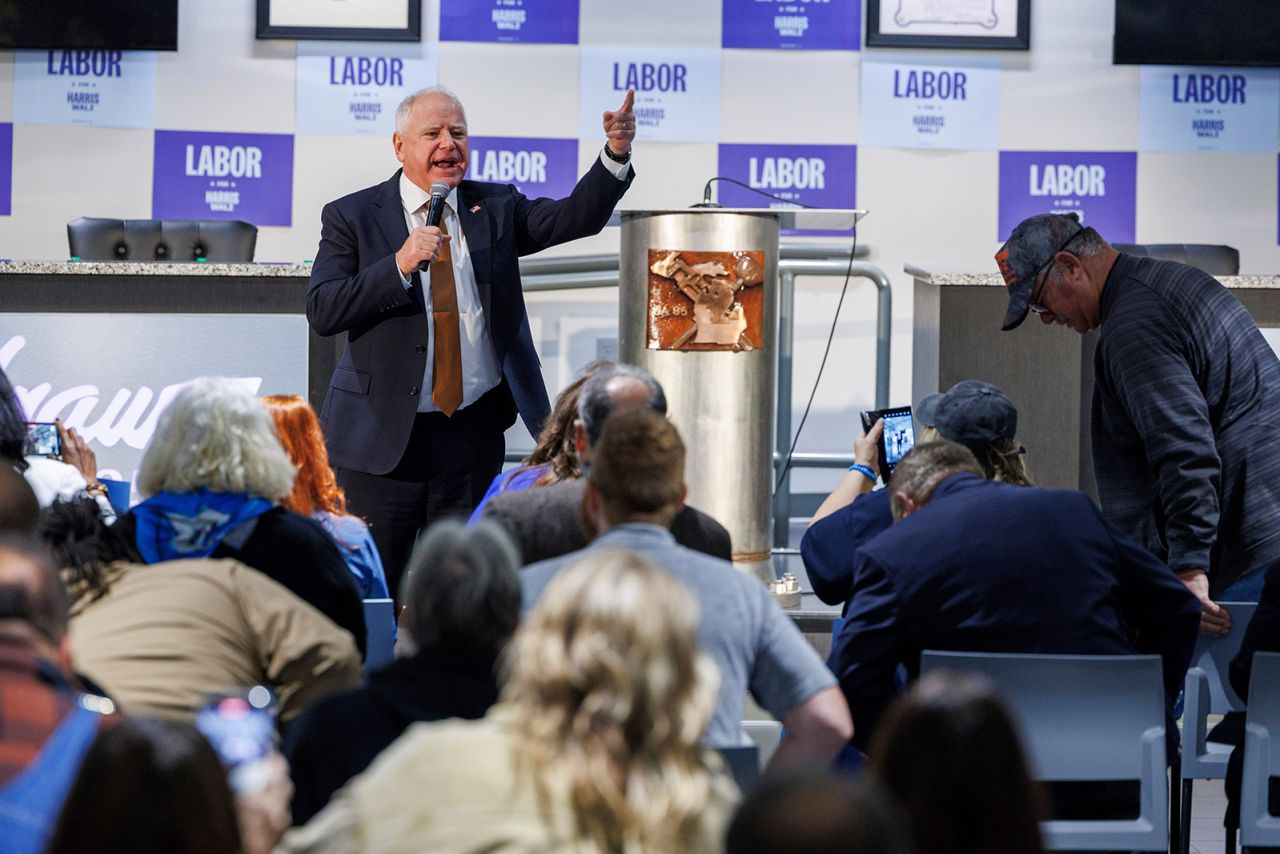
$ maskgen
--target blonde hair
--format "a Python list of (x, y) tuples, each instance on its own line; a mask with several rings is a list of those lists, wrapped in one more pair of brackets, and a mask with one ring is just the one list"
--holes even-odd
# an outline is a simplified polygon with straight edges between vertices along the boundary
[(502, 701), (515, 711), (520, 767), (533, 774), (544, 801), (554, 780), (568, 780), (570, 800), (579, 836), (603, 851), (674, 851), (688, 848), (701, 814), (717, 794), (717, 759), (698, 743), (712, 712), (719, 680), (714, 664), (697, 649), (698, 608), (689, 591), (668, 573), (629, 551), (609, 550), (593, 554), (558, 573), (516, 634), (507, 653)]
[(144, 452), (140, 465), (139, 490), (148, 496), (161, 492), (187, 493), (203, 487), (211, 491), (243, 493), (278, 501), (291, 493), (296, 471), (275, 433), (269, 412), (242, 384), (227, 378), (206, 377), (195, 380), (178, 394), (160, 416), (155, 431)]

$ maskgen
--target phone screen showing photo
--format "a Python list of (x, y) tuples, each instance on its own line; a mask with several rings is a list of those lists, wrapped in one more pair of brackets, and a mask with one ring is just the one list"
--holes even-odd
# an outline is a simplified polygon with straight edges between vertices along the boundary
[(28, 422), (27, 427), (26, 446), (23, 453), (27, 456), (57, 456), (61, 454), (60, 442), (56, 423), (36, 423)]
[(901, 410), (885, 410), (882, 415), (884, 422), (882, 443), (885, 455), (885, 463), (890, 471), (905, 454), (912, 449), (915, 443), (912, 415), (909, 407)]

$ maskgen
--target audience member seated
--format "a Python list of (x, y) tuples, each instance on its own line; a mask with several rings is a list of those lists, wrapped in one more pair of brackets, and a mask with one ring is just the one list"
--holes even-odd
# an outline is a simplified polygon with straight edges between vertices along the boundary
[(62, 452), (58, 457), (30, 454), (27, 439), (27, 418), (7, 375), (0, 369), (0, 460), (6, 461), (25, 478), (34, 491), (40, 506), (47, 506), (57, 498), (88, 494), (94, 497), (105, 517), (114, 520), (115, 513), (107, 499), (106, 488), (97, 478), (96, 455), (74, 429), (65, 429), (60, 421), (56, 422)]
[(1038, 785), (1031, 780), (1016, 730), (990, 682), (980, 676), (940, 672), (927, 675), (889, 709), (873, 741), (868, 770), (902, 805), (918, 852), (947, 852), (951, 854), (1042, 854), (1042, 847), (1038, 823), (1044, 816), (1043, 797)]
[[(490, 501), (484, 516), (494, 519), (507, 528), (519, 545), (524, 565), (560, 556), (583, 548), (591, 538), (583, 528), (579, 512), (585, 490), (585, 481), (577, 479), (536, 490), (526, 490), (497, 496)], [(610, 363), (602, 366), (587, 379), (579, 395), (578, 418), (574, 426), (574, 439), (577, 456), (584, 471), (589, 467), (606, 418), (615, 410), (643, 408), (665, 415), (668, 406), (662, 388), (648, 372), (628, 364)], [(679, 545), (726, 560), (733, 559), (730, 534), (720, 523), (682, 501), (669, 527)]]
[[(1280, 564), (1272, 564), (1267, 570), (1257, 609), (1247, 627), (1237, 657), (1230, 662), (1228, 674), (1230, 682), (1237, 695), (1247, 703), (1254, 655), (1258, 652), (1280, 652)], [(1225, 786), (1228, 800), (1228, 806), (1224, 818), (1228, 827), (1239, 827), (1240, 793), (1243, 768), (1243, 750), (1239, 748), (1243, 737), (1243, 721), (1238, 726), (1221, 728), (1236, 747), (1229, 760)], [(1268, 811), (1271, 815), (1280, 815), (1280, 780), (1269, 780)], [(1280, 849), (1264, 847), (1252, 847), (1253, 852), (1272, 852)]]
[(31, 534), (35, 532), (40, 510), (36, 496), (28, 483), (15, 469), (4, 465), (0, 465), (0, 534)]
[(473, 524), (481, 518), (490, 500), (497, 495), (531, 488), (547, 486), (582, 477), (582, 468), (576, 451), (574, 426), (578, 417), (578, 401), (581, 388), (597, 369), (615, 364), (607, 360), (597, 360), (588, 364), (578, 376), (559, 393), (530, 453), (517, 468), (497, 474), (471, 516), (468, 524)]
[(70, 633), (76, 669), (100, 684), (128, 715), (143, 713), (190, 720), (211, 696), (262, 683), (278, 692), (280, 721), (287, 724), (318, 698), (360, 685), (360, 661), (352, 636), (273, 579), (230, 559), (186, 559), (142, 565), (130, 541), (99, 518), (91, 501), (83, 499), (56, 503), (43, 512), (39, 532), (54, 551), (71, 599)]
[(830, 661), (854, 715), (854, 744), (865, 750), (883, 713), (898, 693), (894, 675), (901, 664), (912, 679), (919, 674), (920, 653), (926, 649), (1019, 653), (1106, 654), (1158, 653), (1163, 659), (1164, 683), (1170, 704), (1181, 686), (1197, 636), (1199, 604), (1168, 567), (1141, 546), (1112, 532), (1089, 497), (1077, 492), (1011, 485), (987, 480), (973, 455), (962, 445), (945, 441), (919, 445), (900, 461), (889, 483), (895, 524), (859, 550), (854, 559), (852, 595), (843, 626), (834, 643)]
[(338, 545), (348, 567), (355, 576), (364, 599), (381, 599), (390, 598), (381, 559), (368, 527), (363, 520), (347, 512), (345, 493), (339, 485), (330, 465), (320, 422), (309, 403), (298, 395), (273, 395), (262, 398), (272, 416), (278, 437), (297, 470), (292, 491), (280, 502), (285, 508), (319, 521)]
[[(910, 835), (895, 804), (880, 790), (864, 781), (858, 782), (824, 773), (809, 771), (801, 773), (784, 773), (766, 778), (738, 807), (727, 835), (726, 854), (912, 854)], [(936, 854), (950, 850), (944, 847), (932, 850), (921, 848), (917, 854)]]
[(351, 778), (365, 770), (377, 755), (415, 722), (451, 718), (480, 719), (498, 699), (497, 660), (520, 619), (520, 586), (516, 550), (503, 529), (487, 521), (467, 529), (450, 520), (432, 525), (410, 559), (405, 590), (406, 632), (416, 652), (369, 676), (367, 687), (323, 700), (307, 711), (287, 736), (284, 749), (294, 776), (293, 824), (306, 823)]
[(849, 711), (817, 653), (754, 577), (736, 570), (730, 563), (679, 546), (668, 529), (684, 497), (685, 448), (674, 425), (663, 416), (646, 408), (616, 411), (606, 421), (592, 457), (582, 512), (589, 527), (602, 533), (584, 550), (527, 567), (521, 575), (525, 607), (535, 607), (544, 590), (565, 567), (617, 549), (630, 550), (668, 570), (687, 587), (702, 608), (698, 639), (720, 669), (722, 690), (705, 741), (718, 748), (744, 743), (741, 722), (745, 695), (748, 689), (760, 705), (784, 724), (787, 735), (771, 761), (775, 767), (806, 763), (825, 765), (843, 746), (851, 734)]
[[(877, 479), (858, 469), (858, 465), (877, 473), (882, 424), (879, 420), (870, 431), (855, 440), (855, 465), (816, 511), (801, 542), (801, 554), (813, 591), (824, 603), (847, 605), (851, 587), (855, 551), (892, 525), (889, 490), (872, 491)], [(915, 419), (922, 429), (917, 441), (922, 444), (944, 438), (964, 445), (975, 455), (986, 478), (1015, 485), (1033, 485), (1024, 462), (1024, 450), (1016, 439), (1017, 411), (1012, 402), (994, 385), (971, 379), (956, 384), (945, 394), (932, 394), (923, 399), (914, 411)]]
[(415, 724), (305, 827), (289, 832), (282, 848), (294, 852), (559, 851), (719, 852), (736, 791), (718, 755), (698, 743), (714, 704), (716, 668), (697, 648), (698, 609), (687, 590), (664, 571), (625, 551), (611, 551), (593, 555), (557, 578), (513, 638), (500, 703), (482, 720)]
[(65, 798), (111, 704), (108, 700), (84, 694), (71, 671), (65, 594), (51, 557), (33, 538), (9, 534), (0, 536), (0, 839), (7, 854), (41, 853)]
[(161, 415), (141, 461), (138, 485), (147, 498), (117, 523), (147, 564), (184, 558), (232, 558), (268, 575), (351, 633), (363, 655), (366, 639), (360, 590), (337, 547), (320, 523), (278, 505), (292, 490), (296, 472), (274, 431), (269, 414), (256, 398), (230, 379), (201, 377), (179, 393)]
[(233, 798), (226, 771), (213, 748), (192, 724), (144, 717), (129, 719), (103, 731), (90, 749), (60, 817), (47, 854), (83, 854), (87, 852), (183, 852), (187, 854), (265, 854), (288, 820), (288, 776), (283, 761), (276, 757), (277, 764), (263, 789)]

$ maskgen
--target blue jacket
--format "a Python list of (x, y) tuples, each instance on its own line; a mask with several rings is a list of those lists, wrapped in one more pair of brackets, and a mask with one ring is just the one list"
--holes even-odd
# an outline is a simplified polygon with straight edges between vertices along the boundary
[(854, 501), (813, 524), (805, 533), (801, 542), (801, 555), (813, 591), (823, 602), (830, 605), (841, 604), (846, 606), (852, 588), (854, 555), (861, 546), (882, 532), (889, 529), (893, 522), (889, 489), (881, 489), (857, 497)]
[(914, 680), (923, 649), (1064, 654), (1160, 654), (1164, 661), (1164, 685), (1171, 701), (1181, 686), (1198, 633), (1200, 605), (1166, 565), (1141, 546), (1111, 531), (1086, 495), (1071, 491), (1005, 485), (963, 472), (944, 479), (925, 506), (862, 547), (854, 559), (852, 599), (829, 662), (848, 701), (855, 723), (855, 745), (866, 746), (883, 711), (896, 696), (895, 671), (901, 663)]

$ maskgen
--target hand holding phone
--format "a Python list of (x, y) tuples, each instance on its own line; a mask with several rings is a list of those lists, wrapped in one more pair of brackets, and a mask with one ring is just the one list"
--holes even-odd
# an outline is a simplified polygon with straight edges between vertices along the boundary
[(262, 788), (270, 779), (269, 759), (275, 750), (275, 716), (272, 708), (270, 692), (260, 685), (243, 694), (227, 696), (213, 702), (198, 711), (195, 722), (197, 727), (214, 748), (228, 770), (228, 778), (232, 789), (237, 793), (253, 792)]
[(866, 411), (861, 414), (865, 432), (870, 433), (871, 428), (877, 420), (883, 419), (882, 431), (878, 447), (880, 464), (879, 469), (881, 477), (887, 480), (897, 463), (915, 444), (914, 428), (911, 407), (905, 406), (873, 411)]

